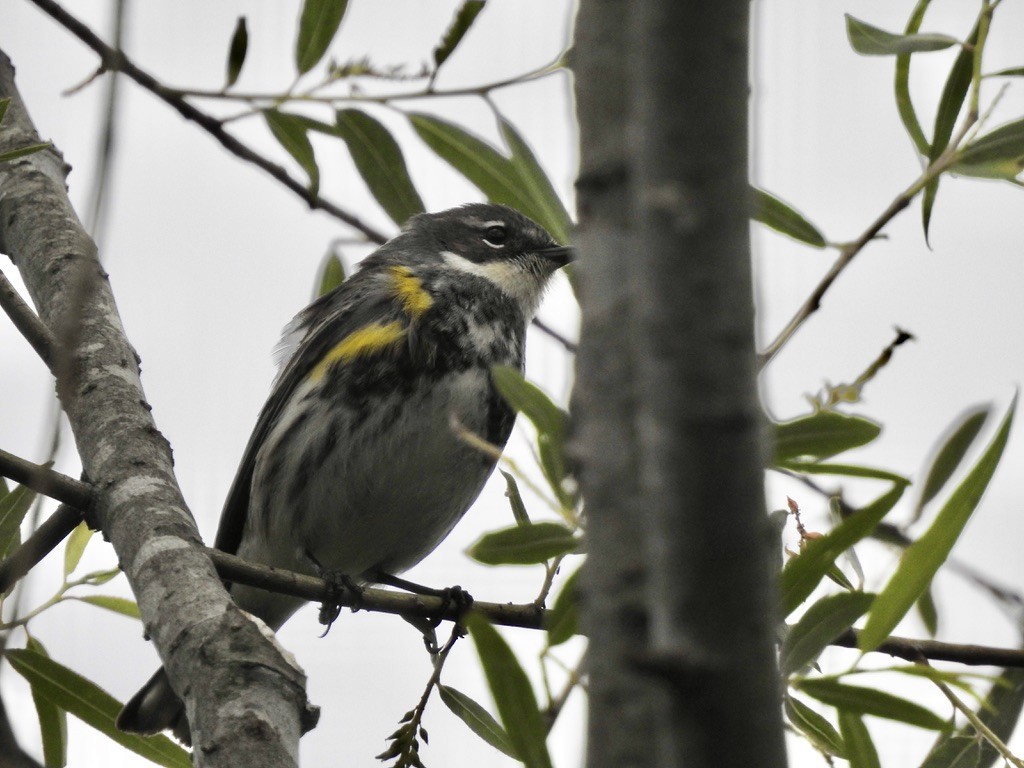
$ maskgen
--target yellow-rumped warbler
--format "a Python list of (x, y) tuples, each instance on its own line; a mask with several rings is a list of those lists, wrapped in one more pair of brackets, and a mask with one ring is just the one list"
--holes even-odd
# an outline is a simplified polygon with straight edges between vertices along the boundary
[[(286, 329), (280, 348), (280, 370), (245, 451), (222, 515), (215, 546), (250, 561), (307, 573), (343, 574), (356, 583), (386, 580), (418, 563), (442, 541), (475, 500), (495, 465), (495, 458), (470, 446), (457, 432), (456, 424), (503, 448), (516, 415), (492, 385), (490, 367), (497, 364), (522, 368), (526, 330), (550, 276), (569, 259), (570, 249), (558, 245), (543, 228), (511, 208), (483, 203), (412, 217), (404, 231), (366, 258), (353, 276), (301, 312)], [(122, 730), (151, 734), (173, 726), (180, 735), (188, 734), (182, 707), (161, 669), (125, 706), (117, 721)], [(305, 601), (234, 583), (229, 587), (233, 600), (277, 630)]]

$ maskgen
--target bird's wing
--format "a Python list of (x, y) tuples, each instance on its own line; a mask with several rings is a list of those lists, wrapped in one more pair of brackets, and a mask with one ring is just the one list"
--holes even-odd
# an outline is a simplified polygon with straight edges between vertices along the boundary
[[(232, 554), (237, 552), (247, 520), (254, 469), (257, 453), (295, 390), (330, 349), (354, 331), (374, 321), (388, 322), (402, 318), (390, 296), (383, 293), (375, 300), (369, 299), (370, 275), (360, 271), (332, 292), (319, 299), (298, 315), (286, 329), (281, 348), (288, 345), (270, 396), (262, 410), (244, 452), (238, 471), (230, 489), (223, 509), (214, 545), (218, 549)], [(313, 321), (318, 317), (324, 317), (318, 324)], [(297, 354), (300, 343), (303, 351), (301, 355)]]

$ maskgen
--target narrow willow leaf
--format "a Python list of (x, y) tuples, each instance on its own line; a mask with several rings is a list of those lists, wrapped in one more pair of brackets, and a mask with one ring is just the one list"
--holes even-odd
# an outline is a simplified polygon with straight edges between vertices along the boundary
[(943, 442), (936, 452), (924, 480), (919, 500), (917, 504), (913, 520), (919, 519), (924, 508), (939, 492), (960, 465), (987, 419), (991, 409), (987, 406), (974, 409), (958, 417), (959, 423), (946, 430)]
[(785, 675), (795, 673), (812, 663), (829, 644), (852, 626), (869, 608), (874, 598), (873, 594), (861, 592), (848, 592), (825, 597), (814, 603), (788, 632), (781, 648), (780, 659), (780, 670)]
[(341, 260), (337, 254), (332, 252), (328, 252), (321, 266), (319, 278), (317, 282), (317, 297), (322, 296), (334, 290), (342, 284), (346, 277), (344, 267)]
[(92, 536), (93, 532), (84, 521), (79, 523), (69, 536), (65, 544), (64, 561), (64, 576), (65, 578), (73, 572), (78, 565), (84, 553), (86, 547)]
[(165, 736), (142, 737), (122, 732), (115, 727), (115, 719), (122, 705), (105, 691), (71, 670), (39, 653), (28, 650), (13, 650), (6, 653), (5, 657), (14, 669), (27, 680), (34, 691), (56, 706), (79, 718), (114, 741), (159, 765), (169, 768), (190, 768), (192, 764), (188, 753)]
[(37, 494), (25, 486), (17, 486), (0, 498), (0, 555), (6, 555), (20, 539), (20, 526), (35, 499)]
[(1024, 118), (1001, 126), (970, 143), (958, 153), (958, 158), (952, 170), (957, 173), (979, 177), (1012, 180), (1024, 169)]
[(780, 577), (780, 589), (783, 606), (783, 615), (787, 616), (808, 597), (832, 566), (839, 555), (872, 532), (885, 515), (893, 508), (904, 492), (906, 486), (896, 484), (891, 490), (869, 505), (855, 512), (825, 536), (809, 541), (801, 553), (787, 563)]
[[(1024, 668), (1002, 670), (1002, 684), (993, 685), (984, 701), (975, 712), (979, 718), (999, 738), (1005, 743), (1009, 740), (1017, 725), (1024, 707)], [(998, 752), (986, 741), (978, 737), (972, 725), (967, 724), (953, 733), (941, 735), (920, 768), (948, 768), (955, 765), (969, 765), (987, 768), (1001, 758)], [(968, 758), (975, 762), (967, 762)]]
[(310, 193), (313, 197), (318, 193), (319, 185), (319, 170), (312, 145), (308, 137), (305, 121), (298, 116), (281, 112), (275, 109), (269, 109), (262, 112), (272, 134), (281, 145), (295, 160), (306, 173), (309, 179)]
[(904, 485), (910, 485), (909, 478), (886, 470), (856, 465), (795, 461), (784, 461), (777, 464), (778, 468), (787, 470), (797, 473), (857, 477), (882, 480)]
[(850, 761), (851, 768), (881, 768), (877, 750), (867, 728), (862, 719), (857, 713), (842, 709), (838, 711), (840, 731), (846, 750), (846, 759)]
[(509, 500), (515, 521), (518, 525), (523, 526), (530, 525), (531, 523), (528, 513), (519, 490), (517, 482), (512, 474), (503, 470), (499, 470), (506, 481), (506, 490), (505, 495)]
[(522, 136), (508, 120), (499, 115), (499, 125), (502, 136), (512, 152), (511, 163), (521, 188), (531, 202), (530, 208), (520, 211), (542, 225), (560, 243), (568, 243), (572, 224), (570, 216), (547, 175), (537, 160), (532, 150)]
[[(948, 146), (954, 130), (956, 122), (965, 100), (972, 81), (973, 69), (973, 54), (970, 48), (963, 48), (956, 58), (945, 83), (936, 114), (932, 140), (927, 156), (929, 166), (941, 156)], [(930, 219), (939, 181), (937, 176), (925, 189), (922, 210), (922, 222), (926, 243), (928, 240)], [(977, 23), (966, 41), (968, 46), (976, 45), (978, 34)]]
[(1016, 394), (997, 433), (978, 461), (947, 501), (928, 530), (904, 552), (895, 572), (872, 606), (866, 624), (859, 637), (859, 647), (864, 652), (870, 651), (884, 641), (929, 585), (938, 569), (944, 563), (989, 484), (1005, 448), (1017, 402)]
[(802, 215), (792, 207), (777, 197), (757, 187), (750, 187), (753, 197), (752, 218), (770, 228), (799, 241), (817, 248), (824, 248), (827, 244), (821, 232)]
[(891, 33), (866, 23), (846, 13), (847, 34), (851, 45), (856, 52), (865, 55), (893, 55), (942, 50), (960, 43), (956, 38), (940, 34), (915, 34), (903, 35)]
[(845, 757), (846, 749), (841, 736), (827, 719), (797, 698), (787, 694), (784, 703), (786, 715), (791, 724), (809, 740), (813, 746), (825, 753), (839, 757)]
[[(896, 60), (894, 90), (896, 104), (900, 118), (910, 138), (919, 154), (927, 155), (929, 151), (929, 144), (914, 109), (909, 89), (909, 76), (911, 60), (911, 53), (904, 53), (897, 56)], [(911, 35), (918, 32), (924, 16), (931, 0), (918, 0), (904, 31), (904, 35)]]
[(462, 40), (485, 5), (484, 0), (465, 0), (458, 9), (454, 18), (438, 46), (434, 49), (433, 54), (435, 69), (440, 68), (453, 52)]
[[(1013, 67), (1000, 70), (984, 75), (984, 77), (1019, 77), (1024, 76), (1024, 67)], [(0, 113), (0, 119), (2, 119), (2, 113)]]
[(439, 685), (438, 689), (442, 702), (476, 734), (488, 744), (514, 759), (518, 759), (518, 755), (504, 729), (484, 707), (470, 697), (456, 689), (445, 685)]
[(44, 142), (42, 143), (34, 144), (8, 151), (4, 153), (0, 153), (0, 162), (5, 162), (36, 153), (51, 147), (51, 142)]
[(545, 743), (546, 729), (531, 684), (511, 649), (494, 627), (481, 617), (471, 613), (465, 623), (474, 642), (502, 723), (519, 758), (527, 768), (552, 768), (551, 760)]
[(936, 604), (932, 593), (931, 584), (916, 601), (916, 608), (928, 634), (933, 638), (937, 635), (939, 618)]
[[(40, 726), (45, 768), (63, 768), (67, 763), (67, 713), (41, 695), (32, 687), (32, 697)], [(29, 637), (26, 646), (28, 650), (48, 658), (48, 652), (38, 640)]]
[(313, 68), (323, 57), (338, 31), (347, 6), (347, 0), (304, 0), (300, 16), (295, 51), (295, 62), (299, 74), (304, 74)]
[(479, 562), (489, 565), (514, 564), (536, 564), (543, 563), (552, 558), (575, 551), (579, 543), (572, 531), (560, 523), (552, 522), (538, 522), (526, 526), (518, 525), (498, 531), (485, 534), (467, 550), (467, 554)]
[(866, 687), (849, 685), (830, 679), (804, 679), (797, 684), (798, 689), (823, 702), (842, 710), (885, 718), (932, 730), (947, 730), (950, 725), (948, 721), (931, 711), (913, 702), (882, 691)]
[(137, 604), (132, 600), (120, 597), (101, 595), (78, 596), (73, 599), (103, 608), (110, 611), (135, 619), (142, 619)]
[(581, 571), (577, 568), (566, 580), (552, 608), (545, 615), (545, 628), (548, 634), (547, 643), (550, 648), (565, 642), (579, 632), (579, 599), (577, 583)]
[(231, 39), (226, 66), (226, 79), (225, 90), (233, 86), (238, 79), (246, 58), (248, 42), (248, 34), (245, 16), (239, 16)]
[(402, 227), (413, 215), (424, 211), (424, 204), (413, 184), (401, 148), (384, 125), (363, 111), (352, 109), (343, 109), (336, 113), (337, 135), (345, 141), (356, 167), (371, 193), (384, 210), (395, 223)]
[(11, 100), (9, 96), (4, 98), (0, 99), (0, 122), (4, 121), (3, 120)]
[(774, 425), (775, 464), (802, 457), (824, 459), (870, 442), (877, 438), (882, 428), (876, 423), (862, 417), (847, 415), (832, 411), (822, 411), (810, 415)]
[(485, 141), (456, 125), (426, 114), (410, 114), (409, 119), (414, 129), (427, 146), (485, 194), (490, 202), (504, 204), (516, 209), (529, 216), (533, 206), (532, 199), (519, 187), (518, 174), (510, 160)]

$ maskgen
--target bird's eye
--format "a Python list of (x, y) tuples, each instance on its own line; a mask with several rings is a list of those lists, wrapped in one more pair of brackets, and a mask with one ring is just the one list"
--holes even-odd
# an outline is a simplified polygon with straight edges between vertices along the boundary
[(507, 231), (504, 226), (494, 225), (487, 228), (483, 235), (485, 242), (493, 247), (500, 247), (506, 242), (507, 236)]

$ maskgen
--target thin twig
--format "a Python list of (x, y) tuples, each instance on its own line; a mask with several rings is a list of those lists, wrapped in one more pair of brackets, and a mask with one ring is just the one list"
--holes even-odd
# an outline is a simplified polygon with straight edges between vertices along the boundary
[(54, 513), (35, 529), (31, 535), (4, 560), (0, 562), (0, 595), (4, 595), (47, 555), (54, 549), (76, 528), (83, 518), (83, 514), (79, 509), (62, 503)]
[(317, 195), (312, 195), (307, 187), (292, 178), (284, 168), (266, 159), (227, 132), (220, 121), (196, 108), (172, 89), (166, 88), (153, 77), (138, 67), (122, 52), (107, 45), (88, 27), (53, 0), (30, 0), (38, 7), (54, 19), (100, 56), (103, 69), (121, 72), (169, 105), (186, 119), (195, 123), (216, 139), (222, 146), (237, 157), (258, 167), (303, 199), (311, 208), (322, 210), (361, 232), (371, 241), (381, 244), (387, 240), (386, 236), (354, 215)]
[(955, 708), (963, 714), (979, 734), (1004, 760), (1018, 768), (1024, 768), (1024, 762), (1014, 754), (1000, 737), (993, 732), (975, 712), (955, 694), (951, 688), (940, 680), (932, 679), (932, 681), (946, 697)]
[(0, 305), (18, 330), (26, 339), (46, 365), (53, 371), (55, 358), (56, 343), (50, 332), (27, 303), (23, 300), (3, 273), (0, 270)]
[[(1024, 650), (999, 648), (969, 644), (956, 644), (937, 641), (912, 639), (892, 636), (873, 650), (877, 652), (915, 662), (919, 661), (922, 656), (930, 660), (951, 661), (976, 666), (1024, 667)], [(839, 647), (858, 648), (859, 633), (852, 628), (830, 643)]]
[(578, 350), (578, 344), (572, 341), (536, 317), (532, 321), (532, 325), (563, 346), (565, 350), (575, 355)]

